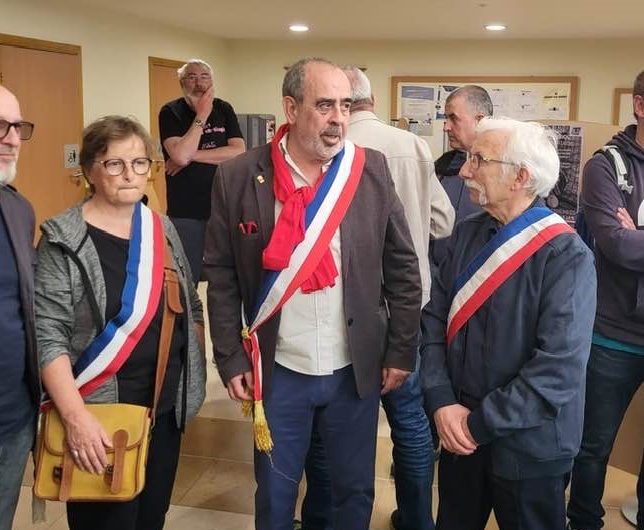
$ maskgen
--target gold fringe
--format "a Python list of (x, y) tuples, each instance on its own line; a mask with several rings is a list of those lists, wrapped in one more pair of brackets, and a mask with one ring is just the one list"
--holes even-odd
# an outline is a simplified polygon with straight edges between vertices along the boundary
[(263, 402), (260, 400), (254, 402), (254, 416), (253, 423), (255, 443), (257, 450), (269, 453), (273, 448), (273, 444), (268, 424), (264, 413)]
[(246, 401), (242, 401), (241, 405), (242, 411), (242, 415), (249, 418), (252, 416), (253, 410), (253, 401), (251, 400), (244, 400)]

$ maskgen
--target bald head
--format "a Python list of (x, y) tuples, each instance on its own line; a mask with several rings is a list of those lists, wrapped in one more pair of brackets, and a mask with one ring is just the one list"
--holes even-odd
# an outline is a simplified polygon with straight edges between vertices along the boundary
[[(15, 177), (19, 151), (21, 141), (16, 127), (8, 126), (6, 133), (0, 140), (0, 185), (4, 185), (12, 182)], [(11, 124), (22, 120), (18, 101), (14, 94), (4, 87), (0, 85), (0, 135), (4, 134), (7, 123)]]

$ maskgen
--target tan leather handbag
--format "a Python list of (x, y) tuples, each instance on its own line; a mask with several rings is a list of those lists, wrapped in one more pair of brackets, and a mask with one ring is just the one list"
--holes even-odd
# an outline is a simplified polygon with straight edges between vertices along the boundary
[(52, 408), (43, 414), (37, 447), (34, 493), (36, 497), (64, 502), (71, 501), (125, 501), (133, 499), (142, 491), (145, 481), (145, 472), (151, 427), (165, 374), (174, 324), (175, 314), (183, 312), (180, 300), (178, 279), (166, 243), (165, 248), (164, 293), (164, 305), (156, 373), (153, 408), (119, 403), (85, 405), (98, 420), (112, 440), (113, 448), (107, 451), (108, 464), (103, 475), (86, 472), (77, 467), (67, 445), (65, 428), (56, 409)]

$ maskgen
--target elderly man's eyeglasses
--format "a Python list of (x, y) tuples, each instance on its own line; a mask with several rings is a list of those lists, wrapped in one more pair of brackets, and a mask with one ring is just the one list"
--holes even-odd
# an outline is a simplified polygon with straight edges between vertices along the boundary
[(478, 169), (482, 162), (489, 163), (497, 163), (505, 165), (509, 165), (518, 166), (518, 164), (512, 162), (495, 159), (490, 158), (485, 156), (478, 153), (467, 153), (467, 159), (472, 169)]
[(5, 120), (0, 120), (0, 140), (5, 138), (9, 133), (11, 127), (15, 128), (20, 140), (28, 140), (31, 138), (34, 128), (34, 124), (30, 122), (25, 121), (9, 122)]
[(103, 161), (96, 160), (95, 163), (103, 165), (107, 173), (111, 176), (120, 176), (125, 170), (126, 164), (129, 163), (134, 173), (138, 175), (143, 175), (147, 174), (151, 166), (152, 160), (148, 158), (143, 157), (139, 158), (136, 158), (130, 161), (126, 161), (122, 159), (115, 159), (101, 160)]
[(205, 73), (200, 75), (194, 74), (190, 74), (186, 75), (183, 79), (184, 81), (195, 82), (198, 80), (203, 81), (210, 81), (212, 78), (210, 74)]

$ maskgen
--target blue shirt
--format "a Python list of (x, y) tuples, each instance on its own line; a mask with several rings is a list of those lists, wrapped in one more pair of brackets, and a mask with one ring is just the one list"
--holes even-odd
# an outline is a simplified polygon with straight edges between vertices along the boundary
[(0, 441), (7, 437), (23, 426), (31, 418), (32, 410), (32, 405), (25, 377), (26, 363), (26, 343), (19, 288), (19, 280), (14, 251), (9, 236), (3, 215), (0, 211), (0, 372)]

